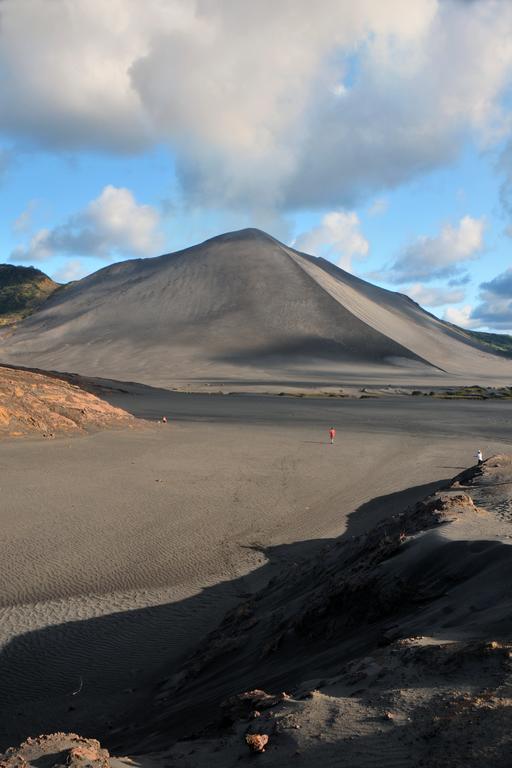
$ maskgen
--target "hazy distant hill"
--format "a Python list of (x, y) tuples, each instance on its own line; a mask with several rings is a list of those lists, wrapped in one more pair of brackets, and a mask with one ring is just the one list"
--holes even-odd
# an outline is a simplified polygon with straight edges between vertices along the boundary
[(250, 229), (222, 235), (177, 253), (113, 264), (55, 293), (43, 306), (4, 339), (0, 354), (5, 362), (160, 384), (180, 381), (232, 381), (263, 382), (269, 379), (303, 381), (352, 376), (386, 377), (399, 371), (440, 375), (445, 372), (458, 376), (512, 376), (512, 363), (485, 352), (483, 346), (464, 332), (435, 318), (406, 296), (371, 285), (323, 260), (299, 253), (258, 230)]
[(490, 333), (474, 331), (465, 331), (469, 336), (488, 347), (495, 353), (502, 354), (508, 357), (512, 357), (512, 336), (505, 334)]
[(35, 310), (39, 306), (60, 286), (41, 271), (33, 267), (26, 267), (4, 264), (0, 264), (0, 325), (10, 324), (24, 318)]

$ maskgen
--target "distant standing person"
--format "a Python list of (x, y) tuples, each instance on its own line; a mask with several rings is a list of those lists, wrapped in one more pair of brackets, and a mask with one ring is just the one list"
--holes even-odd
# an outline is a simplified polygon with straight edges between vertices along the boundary
[(331, 427), (329, 430), (330, 444), (333, 445), (335, 440), (336, 435), (336, 431), (335, 427)]
[(478, 450), (475, 457), (477, 458), (478, 464), (478, 465), (482, 465), (483, 461), (483, 455), (481, 450), (479, 448)]

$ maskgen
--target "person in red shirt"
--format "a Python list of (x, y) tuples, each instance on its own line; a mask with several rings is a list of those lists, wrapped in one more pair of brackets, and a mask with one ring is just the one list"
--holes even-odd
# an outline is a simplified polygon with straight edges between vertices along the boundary
[(335, 427), (331, 427), (329, 430), (330, 444), (333, 446), (336, 435), (336, 431)]

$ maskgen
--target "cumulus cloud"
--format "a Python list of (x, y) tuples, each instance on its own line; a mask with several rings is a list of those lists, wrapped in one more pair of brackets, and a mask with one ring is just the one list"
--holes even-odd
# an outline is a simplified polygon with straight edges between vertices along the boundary
[(133, 0), (110, 0), (108, 10), (101, 0), (78, 0), (73, 4), (57, 0), (49, 3), (44, 0), (4, 0), (0, 5), (0, 70), (2, 82), (0, 97), (0, 128), (14, 137), (54, 149), (97, 148), (119, 151), (133, 151), (141, 148), (150, 140), (137, 95), (131, 88), (128, 69), (148, 41), (146, 31), (155, 24), (159, 4), (154, 3), (146, 24), (143, 12), (137, 13)]
[(482, 283), (480, 287), (481, 290), (478, 305), (471, 311), (471, 319), (480, 325), (499, 330), (508, 330), (512, 329), (512, 266), (505, 271), (497, 276), (491, 281)]
[(463, 264), (478, 257), (484, 246), (484, 220), (465, 216), (459, 221), (458, 225), (445, 224), (438, 235), (433, 237), (421, 236), (417, 238), (407, 246), (403, 250), (392, 264), (382, 271), (373, 274), (374, 278), (398, 284), (407, 282), (411, 280), (430, 281), (440, 278), (455, 276), (460, 272)]
[(448, 304), (457, 304), (463, 301), (465, 297), (465, 291), (461, 289), (456, 289), (450, 290), (443, 287), (438, 287), (426, 286), (420, 283), (415, 283), (403, 291), (422, 306), (433, 307), (442, 306)]
[(454, 287), (468, 285), (471, 281), (471, 276), (469, 273), (465, 273), (451, 278), (446, 282), (449, 287)]
[(287, 209), (306, 206), (351, 207), (358, 200), (406, 181), (453, 158), (468, 134), (485, 143), (503, 136), (511, 120), (502, 99), (512, 80), (512, 4), (495, 0), (472, 3), (431, 0), (358, 0), (323, 0), (320, 9), (308, 0), (261, 1), (240, 0), (110, 0), (108, 6), (101, 0), (24, 0), (4, 0), (0, 5), (1, 20), (0, 61), (0, 131), (34, 145), (60, 149), (89, 148), (133, 152), (164, 140), (174, 149), (178, 173), (188, 200), (204, 204)]
[(14, 263), (23, 262), (33, 263), (34, 262), (43, 261), (52, 255), (52, 250), (48, 244), (48, 239), (51, 233), (49, 229), (42, 229), (35, 233), (31, 238), (27, 246), (17, 245), (10, 254), (9, 260)]
[(80, 259), (72, 259), (55, 273), (54, 279), (60, 283), (67, 283), (84, 277), (89, 271)]
[(324, 215), (320, 224), (296, 238), (292, 246), (298, 250), (331, 259), (347, 270), (351, 271), (353, 258), (366, 258), (370, 245), (360, 230), (360, 222), (356, 212), (334, 211)]
[(445, 321), (469, 330), (481, 327), (482, 323), (473, 318), (473, 309), (471, 305), (467, 305), (458, 308), (454, 307), (450, 307), (445, 310), (443, 317)]
[(41, 229), (31, 239), (28, 245), (16, 247), (11, 254), (10, 260), (14, 262), (33, 262), (42, 261), (55, 254), (97, 257), (105, 259), (112, 258), (118, 255), (154, 255), (162, 245), (162, 236), (159, 230), (160, 217), (158, 211), (150, 205), (138, 204), (130, 190), (111, 186), (106, 186), (99, 196), (88, 204), (85, 209), (71, 216), (62, 224), (52, 229)]

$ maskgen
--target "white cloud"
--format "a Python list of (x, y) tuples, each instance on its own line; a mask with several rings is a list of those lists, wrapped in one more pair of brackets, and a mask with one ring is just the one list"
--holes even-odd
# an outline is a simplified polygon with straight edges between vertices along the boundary
[(472, 310), (471, 318), (475, 323), (499, 330), (511, 331), (512, 327), (512, 267), (510, 267), (490, 281), (481, 284), (480, 289), (479, 304)]
[(459, 274), (463, 264), (478, 257), (484, 246), (484, 218), (476, 219), (466, 215), (454, 226), (448, 223), (443, 226), (439, 234), (433, 237), (421, 236), (412, 242), (403, 250), (392, 264), (378, 273), (373, 274), (374, 278), (398, 284), (407, 282), (411, 280), (430, 281), (439, 278), (449, 277)]
[(403, 291), (421, 305), (429, 307), (436, 307), (448, 304), (456, 304), (462, 302), (465, 297), (465, 291), (461, 289), (454, 289), (450, 290), (443, 287), (438, 287), (426, 286), (420, 283), (416, 283)]
[(4, 0), (0, 4), (2, 35), (0, 43), (0, 131), (33, 144), (55, 149), (98, 148), (131, 153), (164, 139), (177, 152), (177, 169), (188, 200), (214, 206), (274, 208), (353, 206), (354, 201), (390, 188), (453, 159), (468, 134), (485, 143), (502, 137), (510, 127), (511, 117), (501, 100), (512, 79), (512, 4), (498, 0), (483, 2), (411, 0), (325, 0), (318, 6), (308, 1), (185, 0), (78, 0)]
[(472, 313), (473, 309), (471, 305), (466, 305), (460, 308), (450, 307), (444, 311), (443, 319), (448, 322), (469, 330), (481, 327), (482, 323), (477, 321), (472, 318)]
[(52, 232), (47, 229), (42, 229), (35, 233), (31, 238), (27, 246), (20, 245), (15, 247), (11, 253), (9, 260), (14, 263), (23, 262), (34, 262), (43, 261), (52, 255), (52, 249), (49, 245), (49, 238)]
[(92, 256), (106, 259), (121, 255), (154, 255), (163, 245), (162, 235), (159, 230), (160, 216), (157, 210), (150, 205), (138, 204), (130, 190), (111, 186), (106, 186), (98, 197), (87, 205), (85, 209), (71, 216), (62, 224), (52, 229), (41, 229), (32, 238), (28, 246), (17, 246), (11, 254), (10, 261), (32, 262), (41, 261), (56, 253), (60, 253), (73, 256)]
[(325, 215), (322, 219), (320, 225), (298, 236), (294, 242), (293, 247), (304, 252), (325, 257), (335, 261), (345, 269), (351, 271), (353, 258), (366, 258), (370, 245), (360, 230), (360, 222), (356, 212), (334, 211)]
[(19, 215), (12, 224), (12, 228), (15, 233), (25, 233), (31, 229), (33, 215), (38, 204), (38, 200), (30, 200), (26, 207)]
[(90, 272), (83, 263), (83, 262), (77, 259), (72, 259), (56, 272), (54, 278), (58, 283), (66, 283), (80, 279)]

